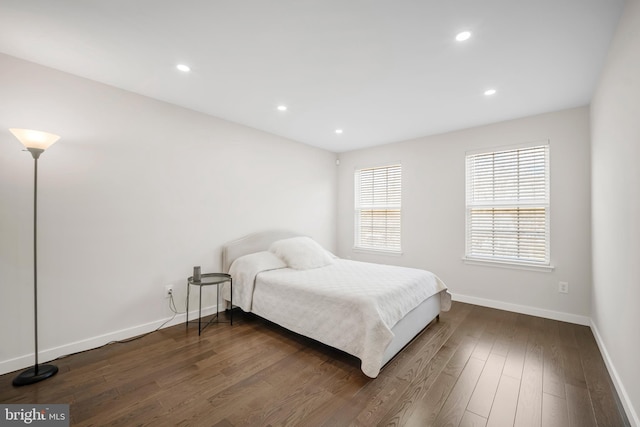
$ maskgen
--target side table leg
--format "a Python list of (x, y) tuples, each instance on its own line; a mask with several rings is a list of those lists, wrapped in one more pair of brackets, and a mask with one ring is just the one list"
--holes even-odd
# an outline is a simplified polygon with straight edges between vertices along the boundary
[(187, 281), (187, 292), (186, 307), (186, 311), (185, 315), (186, 317), (186, 322), (185, 322), (187, 330), (188, 330), (188, 322), (189, 308), (189, 304), (190, 286), (189, 281)]
[(233, 281), (231, 277), (230, 282), (230, 325), (234, 324), (233, 323)]
[(204, 286), (200, 286), (199, 299), (199, 314), (198, 323), (199, 337), (201, 333), (201, 301), (202, 287)]

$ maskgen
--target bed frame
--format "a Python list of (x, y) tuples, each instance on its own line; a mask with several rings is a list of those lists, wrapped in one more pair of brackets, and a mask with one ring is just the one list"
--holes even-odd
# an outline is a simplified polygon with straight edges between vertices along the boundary
[[(382, 366), (387, 363), (435, 319), (439, 319), (440, 307), (440, 295), (436, 294), (423, 302), (404, 317), (391, 329), (395, 337), (385, 351)], [(234, 260), (242, 256), (261, 251), (266, 251), (273, 242), (278, 240), (300, 236), (300, 234), (285, 230), (271, 230), (252, 234), (226, 244), (222, 248), (222, 267), (224, 272), (228, 272), (230, 267)]]

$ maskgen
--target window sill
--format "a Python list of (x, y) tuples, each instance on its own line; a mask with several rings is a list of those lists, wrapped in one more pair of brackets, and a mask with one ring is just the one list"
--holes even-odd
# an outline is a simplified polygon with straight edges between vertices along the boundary
[(358, 247), (354, 247), (352, 248), (353, 252), (360, 253), (375, 254), (379, 255), (398, 256), (402, 256), (403, 253), (401, 251), (397, 251), (380, 249), (374, 249)]
[(524, 270), (533, 271), (547, 272), (551, 272), (556, 268), (551, 265), (540, 265), (536, 264), (502, 261), (489, 260), (483, 259), (463, 257), (462, 259), (465, 264), (474, 265), (478, 265), (482, 266), (503, 268)]

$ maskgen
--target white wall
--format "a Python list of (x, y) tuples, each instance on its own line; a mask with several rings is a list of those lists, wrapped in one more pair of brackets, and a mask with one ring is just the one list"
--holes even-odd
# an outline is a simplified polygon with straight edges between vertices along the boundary
[[(41, 361), (54, 357), (153, 329), (171, 315), (164, 292), (165, 284), (175, 284), (179, 309), (184, 310), (185, 282), (194, 265), (201, 265), (204, 272), (220, 269), (220, 246), (225, 242), (265, 228), (286, 228), (310, 235), (332, 251), (335, 247), (336, 181), (335, 154), (261, 132), (0, 54), (0, 374), (33, 364), (32, 230), (33, 158), (9, 132), (8, 127), (25, 127), (57, 133), (63, 137), (39, 158), (39, 324)], [(214, 297), (204, 302), (212, 305)]]
[(593, 328), (632, 423), (640, 427), (640, 370), (638, 366), (640, 351), (640, 307), (640, 170), (638, 163), (640, 156), (640, 0), (628, 0), (613, 42), (591, 106), (592, 148), (593, 279), (592, 310)]
[[(436, 273), (448, 286), (457, 299), (475, 303), (584, 324), (588, 323), (590, 307), (590, 189), (589, 121), (588, 108), (584, 107), (490, 125), (373, 148), (340, 154), (338, 216), (338, 252), (341, 257), (424, 268)], [(555, 270), (551, 272), (527, 271), (465, 264), (462, 260), (465, 248), (465, 151), (486, 147), (500, 146), (550, 139), (551, 213), (551, 257)], [(353, 251), (353, 173), (356, 168), (383, 164), (400, 160), (403, 170), (403, 220), (402, 241), (403, 255), (399, 257), (358, 253)], [(558, 281), (569, 281), (570, 294), (558, 294)]]

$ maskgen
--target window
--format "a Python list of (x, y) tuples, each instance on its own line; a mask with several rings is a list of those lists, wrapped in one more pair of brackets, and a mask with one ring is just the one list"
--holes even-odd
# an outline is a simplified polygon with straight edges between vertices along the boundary
[(401, 252), (401, 164), (355, 170), (355, 247), (361, 249)]
[(549, 249), (549, 142), (538, 142), (504, 150), (472, 153), (467, 153), (466, 160), (466, 259), (546, 266), (550, 264)]

